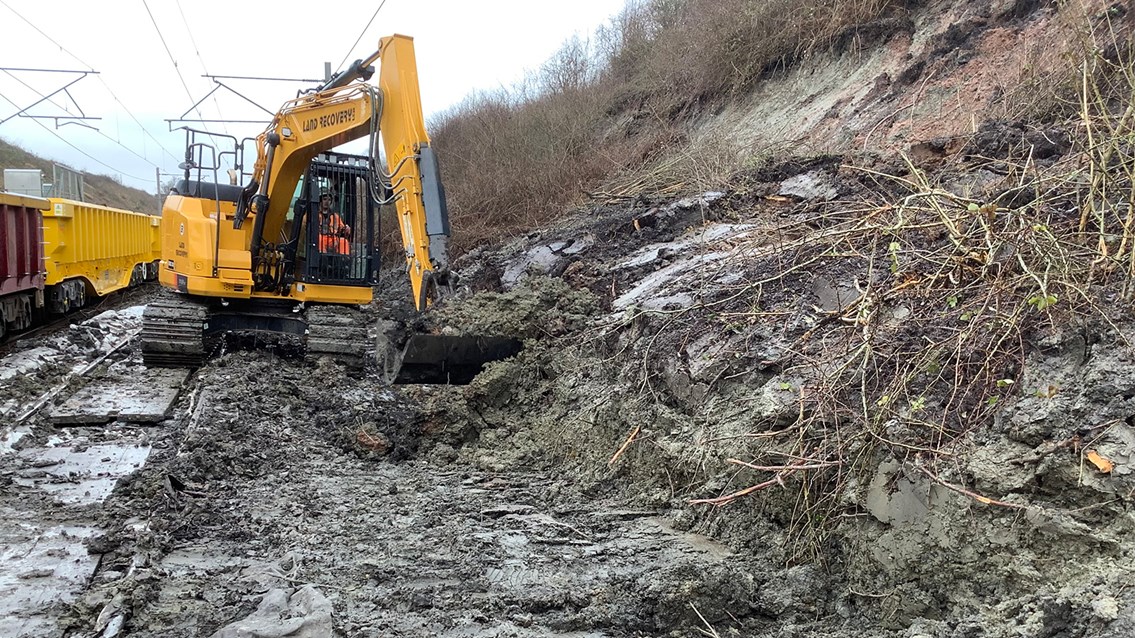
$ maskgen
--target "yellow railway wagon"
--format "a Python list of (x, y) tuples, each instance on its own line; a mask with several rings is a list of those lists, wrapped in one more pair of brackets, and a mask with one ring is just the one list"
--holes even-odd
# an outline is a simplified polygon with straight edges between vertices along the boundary
[(160, 257), (160, 217), (65, 199), (49, 198), (50, 205), (43, 213), (44, 260), (49, 309), (60, 313), (84, 304), (88, 295), (102, 296), (152, 278), (157, 274), (157, 261)]

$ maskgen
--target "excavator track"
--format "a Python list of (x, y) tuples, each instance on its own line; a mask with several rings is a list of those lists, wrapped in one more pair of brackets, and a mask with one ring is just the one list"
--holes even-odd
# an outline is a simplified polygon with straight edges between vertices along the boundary
[(374, 343), (365, 314), (357, 308), (345, 306), (316, 305), (308, 307), (305, 312), (305, 318), (307, 322), (306, 353), (309, 360), (327, 356), (351, 369), (362, 370), (372, 367), (375, 358)]
[[(522, 344), (514, 338), (462, 335), (416, 334), (393, 321), (371, 322), (361, 309), (349, 306), (309, 305), (300, 316), (287, 304), (261, 304), (255, 307), (238, 308), (213, 305), (183, 297), (171, 297), (148, 304), (143, 316), (142, 341), (143, 361), (149, 367), (198, 367), (205, 362), (223, 332), (303, 336), (305, 357), (310, 361), (328, 358), (353, 370), (368, 371), (376, 368), (386, 384), (418, 383), (467, 384), (478, 374), (486, 363), (510, 357), (522, 349)], [(264, 344), (263, 336), (253, 340)]]
[(374, 359), (374, 339), (370, 337), (364, 314), (356, 308), (337, 306), (308, 306), (301, 318), (288, 311), (262, 306), (253, 311), (238, 311), (232, 308), (214, 307), (207, 303), (183, 297), (169, 297), (150, 303), (143, 314), (142, 341), (143, 362), (149, 367), (167, 367), (190, 368), (202, 366), (214, 349), (208, 343), (218, 343), (222, 333), (234, 331), (249, 334), (282, 334), (300, 332), (306, 326), (305, 350), (308, 360), (327, 357), (350, 368), (360, 370), (370, 367)]
[(143, 360), (146, 367), (199, 367), (206, 359), (205, 330), (209, 312), (205, 305), (183, 297), (171, 297), (149, 303), (143, 314), (143, 324), (141, 333)]

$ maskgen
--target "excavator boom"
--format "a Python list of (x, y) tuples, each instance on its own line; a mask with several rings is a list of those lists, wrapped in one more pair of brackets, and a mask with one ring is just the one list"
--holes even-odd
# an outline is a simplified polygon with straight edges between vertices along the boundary
[(384, 100), (381, 119), (388, 176), (394, 197), (403, 248), (416, 306), (420, 311), (436, 296), (435, 287), (449, 284), (448, 240), (450, 235), (448, 212), (437, 160), (426, 132), (420, 94), (416, 60), (412, 39), (400, 34), (381, 39), (380, 56), (383, 61), (379, 73), (379, 83)]
[[(259, 153), (252, 181), (260, 189), (251, 209), (260, 219), (252, 237), (255, 245), (280, 234), (294, 188), (314, 157), (334, 147), (381, 131), (385, 162), (384, 179), (394, 199), (402, 244), (416, 308), (423, 310), (436, 295), (436, 287), (448, 284), (449, 271), (448, 248), (450, 224), (438, 163), (426, 131), (412, 38), (400, 34), (381, 38), (379, 50), (365, 60), (356, 61), (348, 70), (325, 84), (321, 90), (286, 103), (257, 140)], [(354, 81), (374, 73), (368, 62), (381, 60), (378, 87)]]

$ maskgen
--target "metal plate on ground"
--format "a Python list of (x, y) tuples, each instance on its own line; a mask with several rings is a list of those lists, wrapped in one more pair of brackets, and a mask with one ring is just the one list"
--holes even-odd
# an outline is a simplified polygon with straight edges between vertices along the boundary
[(102, 424), (113, 420), (136, 423), (155, 423), (167, 418), (185, 380), (190, 372), (186, 369), (167, 368), (148, 370), (140, 377), (109, 377), (96, 380), (79, 391), (63, 404), (52, 409), (48, 416), (51, 422), (58, 424)]

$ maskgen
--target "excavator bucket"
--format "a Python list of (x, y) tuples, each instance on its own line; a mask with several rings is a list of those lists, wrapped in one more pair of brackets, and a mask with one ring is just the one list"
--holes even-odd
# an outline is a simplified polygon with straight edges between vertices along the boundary
[(515, 338), (457, 335), (414, 334), (400, 346), (391, 341), (380, 341), (377, 352), (380, 366), (385, 382), (389, 384), (440, 384), (461, 385), (468, 384), (483, 368), (486, 363), (504, 359), (517, 354), (522, 348), (521, 342)]

